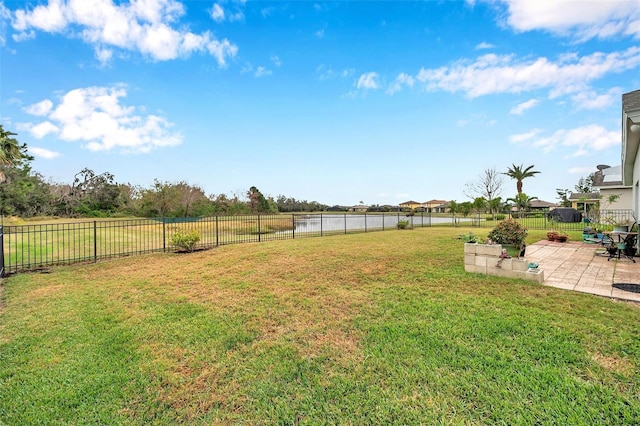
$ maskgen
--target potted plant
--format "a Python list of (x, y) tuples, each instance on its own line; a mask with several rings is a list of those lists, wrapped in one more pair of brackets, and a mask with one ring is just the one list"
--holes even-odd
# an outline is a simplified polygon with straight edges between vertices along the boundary
[(490, 232), (487, 237), (494, 242), (502, 245), (512, 257), (517, 257), (521, 252), (524, 247), (527, 234), (527, 230), (518, 222), (512, 219), (508, 219), (498, 223)]

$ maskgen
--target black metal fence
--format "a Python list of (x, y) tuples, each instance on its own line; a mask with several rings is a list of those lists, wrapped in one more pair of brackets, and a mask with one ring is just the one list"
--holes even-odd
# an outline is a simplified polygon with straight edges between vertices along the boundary
[[(200, 238), (194, 249), (203, 249), (230, 244), (257, 242), (339, 234), (397, 229), (399, 222), (406, 221), (409, 227), (431, 226), (431, 218), (427, 215), (407, 217), (404, 213), (370, 214), (325, 214), (283, 215), (221, 216), (202, 218), (169, 218), (83, 221), (35, 225), (0, 226), (0, 259), (2, 263), (2, 275), (24, 271), (35, 270), (54, 265), (95, 262), (101, 259), (155, 252), (173, 251), (179, 249), (172, 242), (173, 235), (179, 230), (186, 231), (196, 230)], [(445, 218), (443, 222), (454, 222), (451, 218)]]
[[(222, 216), (202, 218), (169, 218), (83, 221), (36, 225), (0, 226), (0, 276), (23, 271), (35, 270), (55, 265), (97, 261), (101, 259), (155, 252), (173, 251), (178, 248), (171, 241), (178, 230), (186, 231), (197, 230), (200, 239), (195, 248), (203, 249), (230, 244), (258, 242), (351, 233), (391, 230), (400, 227), (456, 226), (490, 228), (510, 215), (470, 215), (440, 214), (425, 212), (410, 214), (397, 212), (392, 213), (306, 214), (278, 215)], [(540, 213), (512, 216), (531, 229), (582, 230), (587, 223), (561, 223), (549, 221), (547, 213)], [(630, 216), (630, 211), (611, 211), (607, 217), (623, 219)]]

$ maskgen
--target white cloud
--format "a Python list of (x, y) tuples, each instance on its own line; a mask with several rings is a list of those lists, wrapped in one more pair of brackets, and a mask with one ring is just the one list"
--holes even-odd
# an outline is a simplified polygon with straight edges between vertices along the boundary
[(544, 57), (527, 60), (517, 60), (514, 55), (501, 55), (489, 54), (478, 57), (474, 62), (459, 61), (450, 66), (431, 69), (422, 68), (415, 78), (424, 85), (425, 89), (431, 91), (442, 90), (450, 92), (463, 92), (470, 98), (499, 93), (519, 93), (541, 89), (548, 89), (551, 98), (587, 90), (589, 83), (608, 74), (622, 72), (640, 66), (640, 47), (631, 47), (625, 51), (606, 54), (599, 52), (581, 57), (575, 56), (564, 56), (555, 62)]
[(24, 109), (24, 111), (32, 115), (41, 116), (46, 116), (51, 110), (53, 106), (53, 102), (49, 99), (45, 99), (45, 100), (29, 106)]
[(529, 141), (533, 139), (539, 134), (543, 131), (540, 129), (535, 128), (537, 129), (533, 129), (528, 132), (520, 134), (512, 135), (508, 138), (511, 143), (520, 143)]
[(533, 142), (533, 146), (541, 148), (546, 152), (550, 152), (559, 147), (568, 147), (576, 150), (569, 157), (575, 157), (587, 155), (619, 145), (621, 144), (619, 131), (610, 131), (599, 125), (589, 125), (573, 129), (561, 129), (555, 132), (551, 136), (538, 139)]
[(324, 29), (320, 29), (322, 30), (319, 30), (315, 32), (315, 36), (318, 38), (322, 38), (324, 37), (324, 33), (325, 33)]
[(379, 83), (378, 81), (379, 77), (378, 73), (374, 72), (367, 72), (369, 73), (362, 74), (357, 81), (356, 86), (359, 89), (374, 90), (379, 88)]
[(109, 63), (112, 58), (114, 52), (110, 49), (97, 47), (95, 49), (95, 56), (96, 58), (103, 66)]
[[(53, 105), (47, 115), (47, 121), (28, 125), (29, 130), (34, 136), (52, 134), (65, 141), (83, 143), (86, 148), (95, 151), (106, 151), (118, 149), (124, 152), (147, 152), (157, 147), (177, 145), (182, 143), (182, 136), (169, 130), (172, 124), (163, 117), (155, 115), (140, 115), (135, 107), (123, 106), (120, 101), (127, 95), (124, 85), (111, 87), (90, 87), (71, 90), (60, 99), (57, 105)], [(28, 111), (44, 111), (37, 105), (42, 105), (43, 101), (24, 109)]]
[(183, 4), (175, 0), (132, 0), (127, 3), (116, 4), (111, 0), (51, 0), (48, 4), (26, 9), (19, 9), (13, 14), (12, 27), (18, 32), (13, 39), (22, 40), (32, 37), (36, 31), (59, 34), (72, 38), (79, 38), (94, 48), (97, 58), (102, 64), (111, 59), (113, 49), (136, 51), (154, 60), (162, 61), (185, 57), (195, 52), (208, 53), (215, 57), (220, 66), (225, 66), (227, 60), (237, 55), (237, 47), (226, 39), (218, 40), (208, 31), (198, 34), (190, 32), (183, 26), (177, 24), (178, 19), (185, 13)]
[(598, 95), (595, 91), (587, 91), (578, 93), (571, 97), (575, 106), (579, 109), (601, 109), (619, 102), (623, 91), (619, 88), (612, 88), (607, 93)]
[(510, 114), (519, 115), (523, 114), (523, 112), (533, 107), (539, 103), (540, 102), (536, 99), (531, 99), (527, 101), (519, 104), (515, 107), (510, 110)]
[(58, 132), (59, 128), (55, 125), (49, 121), (45, 121), (34, 125), (30, 126), (28, 130), (36, 139), (41, 139), (50, 134), (54, 134)]
[(56, 152), (43, 148), (31, 146), (28, 147), (28, 152), (32, 155), (39, 158), (48, 159), (52, 159), (57, 158), (60, 154)]
[(321, 65), (316, 68), (316, 71), (319, 75), (319, 80), (327, 80), (337, 78), (347, 78), (351, 76), (355, 73), (355, 69), (344, 69), (341, 71), (336, 71), (331, 68), (324, 65)]
[[(225, 20), (230, 22), (244, 20), (244, 14), (237, 6), (233, 12), (229, 12), (228, 8), (225, 10), (219, 3), (215, 3), (210, 11), (210, 15), (213, 20), (219, 23), (225, 21)], [(244, 4), (244, 1), (239, 3)]]
[(567, 36), (572, 36), (578, 41), (584, 41), (594, 38), (602, 39), (620, 35), (625, 35), (640, 38), (640, 0), (618, 0), (596, 1), (585, 0), (577, 1), (538, 0), (534, 1), (510, 0), (500, 0), (507, 8), (507, 15), (506, 24), (517, 31), (545, 30), (558, 35)]
[(282, 63), (280, 59), (277, 55), (271, 55), (270, 59), (273, 64), (277, 67), (279, 67), (283, 64)]
[(389, 86), (386, 92), (388, 94), (393, 94), (401, 90), (405, 86), (409, 87), (413, 87), (415, 80), (412, 76), (402, 73), (397, 76), (395, 81)]
[(6, 42), (6, 23), (10, 21), (11, 16), (11, 12), (6, 8), (2, 2), (0, 2), (0, 46), (4, 46)]
[(272, 73), (272, 71), (262, 66), (258, 66), (255, 71), (254, 76), (258, 78), (264, 76), (271, 75)]
[(496, 46), (487, 42), (482, 42), (475, 46), (476, 51), (477, 50), (492, 49)]
[(217, 3), (213, 5), (211, 12), (211, 16), (214, 21), (218, 22), (222, 22), (225, 18), (225, 14), (224, 9)]

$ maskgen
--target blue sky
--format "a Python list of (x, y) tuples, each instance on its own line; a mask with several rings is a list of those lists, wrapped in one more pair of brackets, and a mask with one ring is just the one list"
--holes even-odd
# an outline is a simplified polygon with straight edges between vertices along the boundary
[[(533, 165), (542, 173), (524, 182), (524, 193), (556, 202), (556, 188), (573, 189), (579, 178), (595, 171), (598, 164), (620, 165), (621, 94), (640, 88), (640, 1), (355, 1), (271, 1), (82, 0), (14, 1), (0, 1), (0, 123), (17, 134), (35, 157), (33, 168), (54, 182), (69, 183), (82, 168), (114, 174), (117, 181), (149, 188), (154, 179), (171, 182), (183, 181), (202, 187), (207, 194), (244, 194), (251, 185), (274, 197), (281, 195), (329, 204), (397, 204), (409, 200), (468, 200), (466, 186), (488, 168), (504, 172), (511, 164)], [(515, 195), (515, 183), (505, 176), (502, 197)]]

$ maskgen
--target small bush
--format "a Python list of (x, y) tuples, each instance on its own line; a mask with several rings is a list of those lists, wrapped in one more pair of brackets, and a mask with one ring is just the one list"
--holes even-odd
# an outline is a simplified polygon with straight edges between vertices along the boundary
[(482, 238), (476, 235), (471, 232), (467, 233), (469, 234), (462, 234), (457, 237), (463, 241), (463, 242), (468, 243), (483, 243), (484, 241)]
[(499, 214), (497, 215), (496, 216), (496, 220), (500, 221), (505, 219), (506, 216), (503, 214)]
[(494, 242), (500, 244), (505, 244), (514, 245), (519, 248), (521, 248), (527, 235), (527, 231), (519, 222), (509, 219), (500, 222), (492, 229), (488, 235), (488, 238)]
[(409, 221), (407, 220), (400, 220), (399, 222), (398, 220), (397, 227), (399, 229), (407, 229), (409, 225)]
[(175, 233), (171, 236), (171, 244), (183, 250), (190, 252), (194, 250), (195, 246), (200, 240), (200, 235), (198, 231), (194, 230), (186, 231), (181, 229), (177, 229)]

